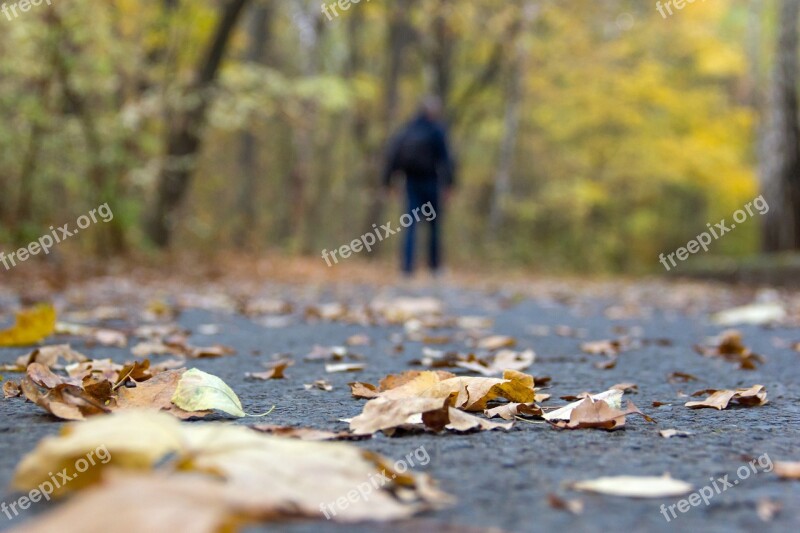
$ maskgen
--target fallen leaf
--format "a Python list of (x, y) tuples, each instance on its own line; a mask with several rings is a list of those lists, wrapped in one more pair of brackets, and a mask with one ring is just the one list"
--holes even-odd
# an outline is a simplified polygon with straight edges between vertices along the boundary
[(21, 369), (23, 373), (29, 364), (36, 362), (51, 368), (58, 366), (62, 360), (66, 363), (71, 363), (87, 361), (88, 357), (71, 349), (70, 345), (66, 344), (62, 345), (55, 345), (47, 346), (35, 349), (29, 354), (17, 358), (16, 363)]
[(756, 507), (757, 514), (762, 521), (769, 522), (782, 510), (783, 506), (780, 502), (763, 498), (757, 502)]
[(165, 411), (178, 418), (185, 419), (196, 417), (204, 417), (212, 412), (208, 410), (191, 410), (183, 409), (173, 403), (172, 398), (186, 369), (178, 369), (176, 370), (169, 370), (159, 373), (152, 378), (142, 383), (136, 383), (135, 387), (123, 387), (119, 389), (117, 394), (115, 410), (148, 409), (159, 411)]
[(702, 355), (709, 357), (721, 357), (731, 362), (738, 363), (740, 368), (746, 370), (756, 370), (757, 364), (765, 362), (762, 356), (753, 353), (743, 344), (741, 331), (735, 330), (726, 330), (719, 335), (707, 340), (706, 346), (695, 346), (696, 351)]
[(504, 398), (512, 402), (529, 403), (533, 401), (535, 396), (533, 377), (513, 370), (507, 370), (502, 378), (474, 377), (460, 376), (442, 379), (440, 375), (430, 371), (424, 372), (410, 381), (400, 386), (381, 393), (381, 397), (392, 399), (416, 397), (437, 398), (454, 398), (452, 406), (468, 411), (481, 411), (485, 409), (487, 402), (499, 398)]
[(687, 431), (680, 430), (674, 429), (659, 430), (659, 435), (665, 438), (680, 437), (687, 437), (692, 435), (692, 433)]
[(408, 426), (421, 426), (439, 432), (449, 423), (449, 398), (442, 399), (440, 398), (406, 397), (398, 399), (390, 399), (379, 397), (366, 403), (362, 413), (350, 420), (350, 430), (356, 435), (370, 435), (379, 431), (391, 433), (397, 428)]
[(506, 370), (512, 370), (521, 371), (525, 370), (533, 364), (536, 356), (534, 350), (528, 350), (520, 352), (509, 350), (499, 350), (488, 362), (481, 359), (474, 361), (460, 361), (456, 362), (456, 366), (477, 372), (485, 376), (500, 375)]
[[(281, 520), (304, 517), (321, 518), (324, 512), (335, 521), (350, 522), (365, 520), (382, 521), (405, 518), (418, 512), (441, 507), (451, 502), (450, 498), (435, 489), (427, 476), (394, 470), (389, 459), (345, 443), (308, 442), (262, 434), (245, 427), (214, 423), (200, 425), (183, 423), (163, 413), (127, 411), (67, 426), (60, 436), (44, 438), (22, 461), (13, 478), (13, 488), (26, 492), (49, 480), (51, 472), (69, 468), (89, 450), (104, 448), (110, 458), (106, 463), (98, 463), (70, 483), (62, 485), (60, 492), (76, 490), (98, 482), (110, 469), (123, 468), (131, 472), (139, 471), (143, 485), (122, 477), (118, 482), (136, 489), (123, 499), (105, 501), (109, 507), (98, 507), (83, 515), (80, 524), (83, 531), (102, 531), (108, 528), (108, 518), (104, 513), (123, 508), (135, 508), (137, 516), (146, 515), (152, 525), (136, 531), (162, 531), (163, 513), (176, 513), (183, 521), (167, 520), (170, 531), (189, 531), (185, 526), (198, 516), (194, 505), (173, 507), (174, 499), (182, 500), (185, 486), (202, 488), (200, 494), (213, 496), (214, 506), (224, 503), (225, 513), (238, 518), (244, 516), (261, 520)], [(371, 488), (368, 497), (353, 498), (347, 507), (335, 507), (336, 499), (365, 485)], [(130, 501), (142, 501), (134, 495), (138, 492), (157, 494), (166, 502), (162, 507), (157, 500), (150, 502), (145, 513)], [(60, 513), (84, 499), (83, 495), (56, 510)], [(116, 491), (103, 483), (97, 489), (104, 493)], [(205, 502), (205, 497), (190, 492), (189, 500), (196, 499)], [(149, 481), (157, 483), (150, 491)], [(155, 487), (167, 487), (164, 493)], [(154, 468), (156, 473), (144, 476)]]
[(351, 372), (356, 372), (364, 370), (365, 366), (364, 364), (341, 363), (337, 364), (326, 364), (325, 367), (326, 372), (330, 373)]
[(516, 346), (516, 341), (513, 337), (501, 335), (494, 335), (479, 340), (477, 344), (477, 348), (493, 351), (503, 348), (510, 348)]
[(666, 475), (661, 477), (647, 476), (617, 476), (603, 477), (592, 480), (576, 482), (569, 485), (573, 490), (593, 492), (608, 495), (636, 498), (653, 498), (676, 497), (690, 492), (693, 488), (691, 484), (674, 479)]
[(724, 409), (728, 407), (729, 402), (733, 401), (741, 405), (749, 407), (756, 406), (761, 406), (767, 403), (767, 393), (765, 387), (761, 385), (753, 385), (752, 387), (745, 389), (740, 388), (735, 390), (716, 390), (698, 391), (701, 392), (709, 392), (710, 396), (701, 401), (691, 401), (686, 403), (685, 406), (691, 408), (712, 408), (720, 410)]
[(196, 369), (191, 369), (182, 374), (171, 400), (173, 404), (186, 411), (195, 411), (218, 410), (236, 417), (243, 417), (248, 416), (243, 410), (240, 400), (231, 388), (218, 377)]
[(333, 432), (308, 428), (297, 428), (293, 427), (263, 424), (259, 425), (251, 426), (254, 430), (265, 433), (282, 437), (310, 441), (352, 440), (361, 440), (367, 436), (357, 436), (345, 431), (337, 433)]
[(56, 312), (53, 306), (48, 304), (40, 304), (32, 308), (22, 310), (16, 313), (16, 321), (13, 326), (0, 332), (0, 346), (13, 347), (33, 345), (42, 341), (55, 332), (56, 318)]
[(559, 510), (563, 510), (575, 515), (579, 515), (583, 512), (584, 506), (583, 502), (580, 500), (568, 500), (551, 493), (548, 496), (548, 504), (553, 508)]
[(681, 372), (674, 372), (668, 375), (668, 383), (684, 383), (690, 381), (697, 381), (700, 379), (695, 376), (687, 373)]
[(289, 366), (295, 364), (290, 360), (283, 360), (274, 363), (271, 369), (265, 372), (247, 373), (244, 375), (248, 378), (263, 380), (276, 379), (285, 379), (284, 371)]
[(499, 423), (490, 421), (464, 412), (450, 407), (449, 410), (449, 417), (450, 421), (445, 427), (449, 430), (460, 432), (464, 432), (476, 430), (485, 431), (489, 431), (497, 429), (510, 430), (514, 423)]
[(638, 391), (638, 386), (634, 383), (629, 383), (625, 382), (627, 383), (622, 383), (616, 384), (610, 387), (610, 390), (620, 390), (624, 392), (634, 392)]
[(785, 461), (774, 461), (774, 473), (778, 476), (785, 479), (800, 480), (800, 461), (789, 462)]
[(535, 416), (539, 417), (543, 416), (543, 412), (541, 408), (534, 403), (508, 403), (489, 409), (484, 410), (484, 414), (489, 418), (492, 418), (498, 416), (505, 420), (513, 420), (518, 416)]
[(371, 344), (371, 340), (367, 335), (363, 334), (357, 334), (350, 337), (345, 341), (348, 346), (367, 346)]
[[(557, 420), (569, 421), (573, 410), (582, 403), (583, 398), (551, 412), (547, 413), (542, 417), (546, 420), (551, 421)], [(611, 407), (617, 409), (621, 409), (621, 400), (623, 395), (623, 391), (617, 390), (610, 390), (590, 396), (595, 402), (601, 400), (605, 402)]]
[(3, 383), (3, 387), (4, 399), (12, 398), (21, 396), (22, 392), (18, 383), (9, 380)]
[(305, 391), (314, 388), (328, 392), (333, 391), (333, 386), (327, 380), (323, 379), (318, 379), (320, 380), (316, 380), (311, 384), (304, 384)]
[(758, 303), (729, 309), (712, 315), (712, 321), (718, 325), (725, 326), (731, 326), (741, 324), (762, 325), (780, 322), (786, 317), (786, 311), (780, 304), (774, 303)]
[(626, 420), (626, 415), (632, 414), (636, 414), (640, 415), (650, 422), (652, 419), (643, 413), (629, 400), (626, 410), (622, 410), (611, 407), (609, 404), (602, 400), (593, 400), (591, 396), (581, 401), (571, 412), (569, 422), (560, 421), (555, 423), (556, 427), (571, 429), (586, 429), (593, 428), (610, 430), (617, 429), (624, 427)]

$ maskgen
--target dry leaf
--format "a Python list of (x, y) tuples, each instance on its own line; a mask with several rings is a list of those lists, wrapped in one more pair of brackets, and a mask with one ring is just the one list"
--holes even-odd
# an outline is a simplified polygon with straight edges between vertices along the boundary
[[(582, 403), (583, 399), (581, 399), (551, 412), (547, 413), (542, 417), (546, 420), (551, 421), (557, 420), (569, 421), (573, 410)], [(623, 395), (623, 391), (617, 390), (609, 390), (598, 394), (590, 396), (592, 400), (597, 401), (601, 400), (609, 404), (610, 408), (621, 409), (621, 400)]]
[(712, 321), (718, 325), (725, 326), (731, 326), (741, 324), (760, 325), (769, 324), (782, 321), (786, 316), (786, 311), (780, 304), (774, 303), (758, 303), (730, 309), (717, 313), (711, 317)]
[(326, 372), (330, 373), (351, 372), (356, 372), (364, 370), (365, 366), (364, 364), (341, 363), (337, 364), (326, 364), (325, 367)]
[(611, 340), (602, 340), (585, 342), (581, 344), (581, 350), (589, 354), (598, 355), (617, 356), (628, 343), (627, 339), (621, 338), (623, 339)]
[(698, 381), (699, 379), (695, 376), (687, 373), (679, 372), (672, 372), (668, 377), (668, 383), (683, 383), (691, 381)]
[(535, 361), (535, 352), (532, 350), (527, 350), (523, 352), (518, 352), (510, 350), (500, 350), (488, 361), (476, 358), (475, 361), (456, 361), (456, 366), (477, 372), (485, 376), (501, 375), (506, 370), (511, 370), (522, 371), (528, 368)]
[(421, 374), (410, 381), (400, 386), (381, 393), (381, 397), (392, 399), (420, 397), (431, 398), (454, 398), (452, 406), (469, 411), (481, 411), (485, 409), (488, 402), (498, 398), (504, 398), (512, 402), (529, 403), (535, 399), (534, 382), (533, 377), (510, 369), (504, 373), (503, 379), (482, 377), (466, 377), (460, 376), (443, 379), (435, 372), (428, 371)]
[(398, 399), (390, 399), (379, 397), (366, 403), (362, 413), (350, 420), (350, 430), (356, 435), (370, 435), (380, 430), (389, 433), (395, 429), (407, 426), (423, 426), (434, 431), (441, 431), (449, 422), (449, 399), (413, 397), (405, 397)]
[[(756, 406), (761, 406), (767, 403), (767, 393), (765, 387), (761, 385), (754, 385), (747, 389), (725, 390), (715, 390), (697, 391), (700, 393), (710, 393), (710, 396), (701, 401), (691, 401), (686, 403), (685, 406), (691, 408), (712, 408), (720, 410), (727, 408), (730, 402), (733, 401), (741, 405), (749, 407)], [(693, 396), (698, 395), (696, 392)]]
[(584, 508), (584, 503), (580, 500), (568, 500), (551, 493), (548, 496), (548, 503), (552, 508), (569, 512), (574, 515), (578, 515), (582, 513)]
[[(442, 506), (451, 500), (432, 486), (427, 476), (396, 472), (388, 459), (346, 443), (316, 443), (265, 435), (244, 427), (215, 423), (197, 425), (182, 423), (167, 415), (151, 412), (128, 411), (67, 426), (61, 436), (46, 438), (24, 458), (14, 477), (13, 486), (20, 491), (29, 491), (50, 478), (50, 472), (72, 467), (89, 450), (105, 447), (111, 460), (106, 464), (99, 463), (72, 482), (61, 487), (62, 491), (80, 489), (83, 485), (96, 483), (101, 474), (114, 467), (149, 472), (158, 464), (161, 476), (154, 474), (147, 477), (182, 494), (173, 484), (189, 478), (203, 488), (210, 487), (205, 481), (218, 485), (224, 492), (213, 490), (215, 502), (225, 502), (227, 512), (237, 516), (247, 509), (249, 516), (273, 520), (307, 517), (318, 518), (329, 510), (320, 504), (336, 504), (337, 499), (359, 488), (370, 489), (366, 497), (356, 498), (345, 508), (334, 508), (330, 516), (333, 520), (347, 522), (366, 520), (380, 521), (405, 518), (421, 511)], [(97, 508), (80, 520), (84, 531), (105, 531), (109, 523)], [(145, 514), (139, 506), (132, 506), (159, 525), (159, 504), (153, 502)], [(190, 523), (196, 510), (193, 506), (183, 510), (180, 506), (172, 511)], [(132, 495), (114, 505), (131, 507), (131, 501), (140, 501)], [(185, 527), (169, 522), (174, 531), (188, 531)], [(103, 525), (88, 527), (92, 520), (99, 520)], [(166, 500), (172, 501), (172, 496), (157, 491)], [(70, 503), (60, 509), (69, 509)]]
[(326, 379), (320, 379), (315, 381), (311, 384), (304, 384), (305, 391), (314, 388), (328, 392), (333, 391), (333, 386)]
[(569, 487), (575, 490), (593, 492), (602, 494), (635, 498), (655, 498), (676, 497), (690, 492), (693, 488), (691, 484), (674, 479), (666, 475), (661, 477), (647, 476), (619, 476), (603, 477), (595, 479), (572, 483)]
[(4, 399), (12, 398), (21, 396), (22, 392), (19, 384), (13, 381), (7, 381), (3, 383), (3, 387)]
[(593, 428), (610, 430), (617, 429), (624, 427), (626, 420), (626, 415), (633, 414), (639, 414), (649, 421), (653, 421), (648, 416), (644, 414), (629, 400), (627, 408), (623, 411), (612, 407), (603, 400), (593, 400), (591, 396), (581, 401), (571, 412), (569, 422), (560, 421), (555, 423), (556, 427), (572, 429), (584, 429)]
[(659, 430), (659, 435), (665, 438), (680, 437), (687, 437), (692, 435), (692, 433), (687, 431), (680, 430), (674, 429)]
[(543, 416), (543, 412), (541, 408), (534, 403), (507, 403), (491, 409), (484, 410), (484, 414), (489, 418), (492, 418), (498, 416), (505, 420), (513, 420), (517, 416), (534, 416), (539, 417)]
[(345, 341), (348, 346), (367, 346), (371, 344), (371, 340), (367, 335), (363, 334), (357, 334), (350, 337)]
[(460, 432), (464, 432), (476, 430), (487, 431), (497, 429), (510, 430), (514, 423), (497, 423), (472, 415), (451, 407), (449, 413), (450, 422), (446, 425), (446, 429)]
[(789, 462), (785, 461), (774, 461), (774, 473), (778, 476), (785, 479), (800, 480), (800, 461)]
[(348, 432), (339, 432), (337, 433), (309, 428), (297, 428), (285, 426), (271, 425), (264, 424), (252, 426), (252, 429), (261, 432), (282, 437), (310, 441), (354, 440), (360, 440), (368, 436), (355, 436)]
[(621, 383), (613, 385), (608, 389), (613, 390), (620, 390), (624, 392), (634, 392), (638, 391), (638, 386), (634, 383), (629, 383)]
[(482, 339), (478, 341), (477, 346), (479, 349), (483, 349), (491, 351), (498, 350), (502, 348), (511, 348), (516, 345), (516, 341), (513, 337), (500, 335), (494, 335)]
[(294, 363), (290, 360), (283, 360), (274, 363), (271, 369), (265, 372), (247, 373), (244, 375), (248, 378), (263, 380), (276, 379), (285, 379), (284, 371), (288, 366), (292, 366)]
[(757, 502), (756, 508), (757, 514), (762, 521), (769, 522), (783, 509), (783, 505), (779, 502), (763, 498)]
[(185, 419), (205, 416), (211, 412), (210, 410), (187, 411), (172, 403), (172, 398), (182, 377), (186, 370), (182, 369), (164, 371), (142, 383), (137, 383), (135, 387), (123, 387), (118, 390), (115, 410), (146, 409), (165, 411), (178, 418)]
[(56, 312), (53, 306), (48, 304), (40, 304), (32, 308), (22, 310), (16, 313), (16, 320), (13, 326), (0, 332), (0, 346), (9, 347), (27, 346), (37, 344), (55, 332), (56, 320)]
[(746, 370), (756, 370), (757, 364), (765, 362), (762, 356), (753, 353), (743, 344), (741, 331), (735, 330), (726, 330), (716, 337), (708, 339), (706, 346), (695, 346), (696, 351), (702, 355), (709, 357), (721, 357), (731, 362), (738, 363), (740, 368)]

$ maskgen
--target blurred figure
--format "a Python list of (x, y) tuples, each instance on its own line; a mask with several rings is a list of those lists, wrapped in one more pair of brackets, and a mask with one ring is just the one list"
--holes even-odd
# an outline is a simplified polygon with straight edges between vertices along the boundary
[[(405, 175), (406, 192), (408, 209), (405, 213), (410, 213), (424, 205), (430, 203), (436, 216), (428, 222), (430, 226), (430, 237), (428, 251), (428, 265), (435, 275), (441, 266), (441, 243), (442, 209), (446, 204), (455, 181), (454, 171), (455, 167), (450, 151), (448, 137), (442, 121), (442, 102), (436, 97), (431, 96), (424, 99), (416, 116), (395, 135), (389, 144), (383, 182), (385, 189), (391, 190), (393, 177), (397, 172)], [(404, 229), (405, 235), (402, 257), (402, 272), (410, 277), (414, 269), (414, 256), (417, 222)]]

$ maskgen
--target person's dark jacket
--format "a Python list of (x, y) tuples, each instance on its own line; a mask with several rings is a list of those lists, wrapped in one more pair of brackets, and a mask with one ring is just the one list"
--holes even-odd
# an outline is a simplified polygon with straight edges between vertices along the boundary
[(384, 186), (390, 186), (393, 173), (400, 172), (406, 175), (406, 179), (413, 181), (435, 180), (446, 187), (454, 186), (455, 179), (455, 165), (450, 153), (446, 131), (441, 125), (421, 114), (405, 126), (391, 141), (388, 149), (386, 165), (383, 177)]

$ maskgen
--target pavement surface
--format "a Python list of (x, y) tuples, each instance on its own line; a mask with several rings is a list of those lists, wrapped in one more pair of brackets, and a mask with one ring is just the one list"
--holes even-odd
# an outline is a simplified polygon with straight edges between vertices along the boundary
[[(444, 491), (458, 498), (454, 507), (421, 515), (410, 521), (385, 524), (338, 525), (332, 521), (305, 521), (248, 527), (245, 531), (328, 532), (417, 531), (720, 531), (800, 531), (800, 481), (785, 481), (766, 471), (773, 460), (800, 460), (800, 356), (790, 345), (800, 340), (798, 329), (741, 326), (746, 345), (767, 359), (757, 370), (745, 371), (722, 359), (699, 356), (691, 347), (724, 329), (711, 323), (703, 306), (688, 304), (660, 310), (654, 301), (667, 298), (664, 285), (619, 308), (622, 295), (609, 290), (584, 297), (534, 294), (522, 296), (505, 291), (420, 286), (383, 290), (383, 297), (404, 294), (441, 297), (448, 316), (479, 315), (494, 319), (493, 333), (516, 337), (518, 349), (533, 348), (538, 355), (528, 374), (551, 377), (546, 406), (565, 405), (560, 396), (590, 391), (595, 394), (623, 381), (637, 384), (638, 392), (624, 395), (658, 423), (631, 416), (623, 430), (556, 430), (543, 423), (517, 421), (511, 430), (463, 434), (407, 434), (391, 438), (381, 435), (353, 444), (399, 460), (423, 445), (431, 461), (414, 469), (431, 475)], [(393, 348), (404, 326), (376, 326), (324, 320), (306, 320), (299, 309), (314, 302), (369, 302), (377, 289), (353, 287), (339, 290), (269, 287), (269, 294), (290, 294), (297, 310), (286, 318), (255, 318), (211, 305), (184, 306), (175, 321), (193, 333), (189, 340), (195, 345), (223, 344), (236, 348), (237, 356), (189, 361), (190, 365), (219, 376), (237, 392), (247, 412), (262, 412), (275, 405), (272, 415), (257, 422), (335, 430), (348, 428), (340, 419), (359, 415), (364, 403), (351, 397), (348, 381), (378, 382), (385, 375), (409, 370), (425, 344), (406, 340), (400, 353)], [(568, 482), (613, 475), (660, 475), (666, 472), (699, 488), (727, 475), (733, 486), (668, 521), (660, 509), (682, 498), (633, 499), (577, 492), (564, 486)], [(19, 398), (0, 401), (0, 487), (7, 487), (17, 464), (43, 437), (56, 434), (64, 425), (34, 405)], [(748, 387), (757, 383), (766, 386), (769, 402), (765, 407), (691, 410), (685, 407), (686, 395), (700, 389)], [(358, 373), (326, 374), (323, 363), (302, 360), (316, 345), (337, 346), (354, 334), (366, 334), (374, 343), (350, 349), (364, 356), (367, 369)], [(624, 333), (640, 340), (639, 345), (620, 354), (616, 367), (604, 370), (594, 366), (605, 358), (581, 352), (580, 342), (621, 337)], [(287, 370), (288, 379), (264, 381), (245, 380), (245, 372), (259, 371), (275, 352), (291, 354), (297, 363)], [(80, 339), (72, 339), (73, 347), (91, 357), (111, 357), (120, 362), (133, 359), (128, 348), (85, 347)], [(584, 502), (583, 513), (577, 515), (552, 507), (547, 498), (551, 495)], [(24, 525), (25, 521), (48, 509), (39, 504), (12, 520), (0, 514), (0, 529)], [(782, 507), (770, 521), (760, 519), (756, 509), (764, 499)], [(456, 340), (435, 349), (467, 350), (456, 330), (443, 329), (436, 334), (453, 334)], [(700, 380), (687, 383), (670, 383), (666, 377), (673, 372), (688, 372)], [(99, 304), (104, 297), (77, 298), (75, 292), (62, 296), (61, 304), (70, 308), (80, 299)], [(323, 378), (330, 380), (333, 391), (307, 390), (302, 385)], [(687, 438), (662, 438), (658, 431), (669, 427), (693, 433)], [(0, 362), (9, 363), (26, 350), (0, 348)], [(133, 301), (137, 288), (131, 285), (108, 300)], [(210, 337), (195, 333), (204, 324), (217, 324), (220, 333)], [(1, 491), (0, 501), (10, 502), (20, 496)], [(88, 294), (108, 294), (99, 289), (84, 287)], [(761, 458), (754, 474), (747, 462)], [(252, 425), (252, 418), (231, 422)], [(228, 420), (214, 416), (205, 420)]]

